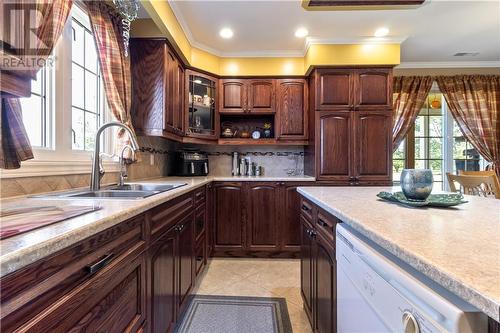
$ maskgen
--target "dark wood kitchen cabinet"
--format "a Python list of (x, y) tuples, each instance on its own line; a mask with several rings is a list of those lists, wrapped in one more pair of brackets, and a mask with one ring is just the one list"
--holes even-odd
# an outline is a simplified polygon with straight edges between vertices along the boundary
[(279, 193), (281, 184), (272, 182), (249, 182), (246, 187), (247, 215), (247, 249), (251, 251), (265, 250), (268, 251), (274, 251), (278, 250), (280, 245), (279, 236), (279, 222), (280, 198)]
[(271, 114), (275, 112), (275, 79), (220, 79), (219, 83), (220, 99), (219, 112), (226, 114), (242, 114), (246, 113), (259, 114)]
[(242, 183), (215, 183), (213, 186), (214, 205), (214, 215), (213, 228), (214, 234), (213, 241), (214, 251), (218, 252), (243, 250), (246, 245), (245, 239), (246, 231), (245, 233), (244, 211), (244, 189)]
[(318, 159), (319, 169), (318, 180), (336, 180), (344, 182), (348, 182), (351, 174), (353, 174), (352, 164), (352, 160), (351, 156), (354, 156), (352, 121), (353, 116), (351, 112), (347, 111), (322, 111), (316, 114), (319, 132), (318, 134), (321, 138), (318, 149)]
[(290, 140), (306, 140), (308, 137), (308, 86), (305, 79), (280, 79), (276, 81), (277, 99), (277, 111), (276, 115), (277, 131), (277, 139)]
[(315, 105), (310, 107), (312, 127), (309, 131), (315, 135), (310, 140), (305, 159), (305, 166), (306, 174), (314, 176), (320, 181), (326, 181), (340, 185), (392, 185), (392, 69), (387, 67), (368, 67), (364, 68), (347, 68), (317, 69), (310, 76), (310, 90), (315, 89), (311, 94), (314, 98)]
[(314, 332), (323, 333), (336, 333), (336, 274), (335, 241), (334, 233), (338, 219), (322, 211), (305, 199), (301, 199), (302, 206), (301, 219), (301, 292), (304, 304), (304, 308), (309, 319)]
[(131, 39), (130, 55), (131, 61), (132, 89), (132, 105), (131, 110), (133, 125), (137, 132), (144, 135), (163, 136), (174, 139), (184, 136), (184, 101), (185, 87), (184, 68), (181, 62), (172, 50), (165, 39), (137, 39)]
[(312, 183), (282, 182), (251, 182), (222, 182), (213, 184), (214, 200), (214, 219), (213, 224), (214, 256), (226, 256), (245, 257), (249, 256), (264, 257), (296, 257), (300, 250), (300, 219), (299, 195), (296, 189), (300, 186), (308, 186)]

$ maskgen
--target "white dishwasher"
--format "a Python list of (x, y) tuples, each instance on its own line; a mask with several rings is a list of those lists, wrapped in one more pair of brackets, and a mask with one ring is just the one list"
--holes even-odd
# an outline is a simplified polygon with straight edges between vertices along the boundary
[(407, 333), (434, 332), (479, 333), (487, 332), (487, 316), (472, 306), (438, 285), (411, 267), (344, 224), (338, 224), (336, 234), (337, 284), (337, 333), (360, 333), (403, 332)]

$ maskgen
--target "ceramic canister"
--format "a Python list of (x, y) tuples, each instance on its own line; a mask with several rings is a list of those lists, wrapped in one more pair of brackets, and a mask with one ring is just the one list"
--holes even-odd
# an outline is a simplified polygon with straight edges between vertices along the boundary
[(418, 200), (425, 200), (431, 193), (433, 185), (433, 177), (431, 169), (404, 169), (401, 174), (400, 183), (402, 190), (407, 199)]

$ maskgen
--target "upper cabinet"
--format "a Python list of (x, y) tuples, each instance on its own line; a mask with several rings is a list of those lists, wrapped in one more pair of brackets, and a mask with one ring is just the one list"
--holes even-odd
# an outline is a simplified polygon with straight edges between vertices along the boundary
[(271, 114), (275, 112), (275, 80), (271, 79), (221, 79), (219, 85), (221, 93), (219, 112), (229, 114), (241, 114), (245, 113), (262, 114)]
[(296, 139), (306, 140), (308, 136), (308, 119), (307, 115), (308, 105), (308, 100), (307, 81), (304, 79), (280, 79), (276, 81), (277, 99), (277, 112), (276, 116), (277, 130), (277, 136), (278, 140), (283, 139), (287, 139), (291, 140)]
[(354, 106), (358, 109), (375, 109), (379, 110), (382, 108), (391, 108), (392, 104), (392, 69), (358, 69), (356, 72), (356, 81), (355, 85), (356, 89), (356, 93), (354, 101)]
[(190, 70), (186, 72), (186, 84), (188, 92), (186, 99), (186, 118), (185, 123), (187, 124), (186, 135), (194, 137), (202, 138), (217, 139), (217, 133), (218, 113), (216, 112), (217, 90), (217, 79), (213, 77)]
[(316, 94), (316, 110), (324, 110), (345, 109), (353, 106), (354, 86), (355, 75), (352, 70), (344, 69), (317, 69)]
[(391, 108), (392, 102), (392, 68), (364, 68), (360, 69), (317, 69), (315, 88), (316, 88), (316, 104), (315, 109), (321, 111), (333, 110), (360, 109), (370, 110), (371, 109)]
[(184, 135), (184, 94), (185, 88), (184, 69), (182, 64), (169, 47), (165, 39), (132, 39), (130, 48), (132, 81), (132, 115), (134, 127), (139, 134), (166, 136), (171, 138), (175, 136), (180, 137)]
[(247, 108), (247, 89), (246, 80), (242, 79), (221, 79), (219, 82), (219, 87), (221, 94), (219, 112), (224, 113), (245, 113)]

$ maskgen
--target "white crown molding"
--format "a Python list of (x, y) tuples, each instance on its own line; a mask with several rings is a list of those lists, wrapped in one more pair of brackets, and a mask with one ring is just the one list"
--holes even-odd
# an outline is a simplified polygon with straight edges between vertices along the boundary
[(431, 68), (500, 68), (500, 61), (450, 61), (446, 62), (403, 62), (395, 68), (402, 69), (408, 69)]
[(193, 35), (186, 20), (182, 14), (176, 2), (169, 0), (169, 4), (172, 10), (187, 38), (191, 46), (203, 50), (216, 56), (225, 58), (234, 57), (303, 57), (311, 45), (316, 44), (400, 44), (405, 41), (408, 37), (385, 37), (381, 38), (371, 37), (347, 38), (319, 38), (309, 37), (305, 39), (303, 50), (269, 50), (253, 51), (231, 52), (222, 52), (196, 40)]

